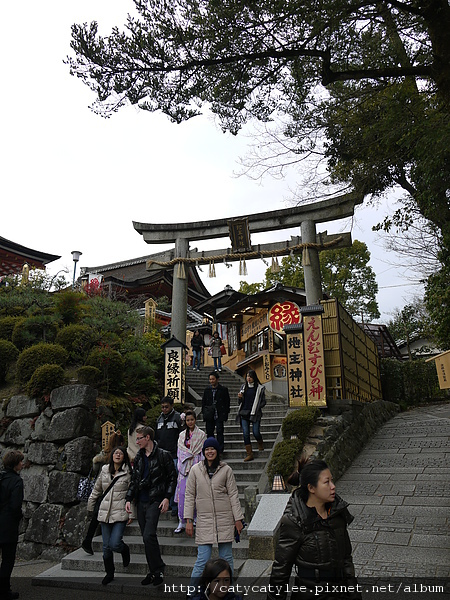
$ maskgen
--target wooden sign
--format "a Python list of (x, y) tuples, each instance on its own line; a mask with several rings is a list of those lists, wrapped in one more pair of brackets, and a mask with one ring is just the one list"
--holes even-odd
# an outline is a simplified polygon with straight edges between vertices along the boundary
[(284, 331), (286, 335), (287, 361), (287, 371), (288, 393), (289, 407), (306, 406), (306, 389), (305, 366), (303, 343), (303, 327), (300, 323), (299, 325), (290, 325), (285, 327)]
[(184, 401), (185, 373), (185, 362), (184, 358), (186, 345), (181, 342), (174, 337), (170, 340), (162, 345), (164, 352), (164, 395), (172, 398), (174, 402), (182, 403)]
[(102, 435), (102, 450), (105, 450), (108, 445), (111, 436), (115, 431), (115, 425), (112, 423), (108, 421), (104, 422), (101, 427)]
[(321, 313), (317, 314), (303, 314), (304, 349), (307, 395), (307, 404), (314, 406), (326, 406), (326, 384), (322, 325)]

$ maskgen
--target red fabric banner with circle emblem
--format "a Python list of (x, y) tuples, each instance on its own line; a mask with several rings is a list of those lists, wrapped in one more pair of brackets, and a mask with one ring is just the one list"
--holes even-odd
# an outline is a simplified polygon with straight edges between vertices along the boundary
[(278, 333), (283, 333), (283, 329), (285, 325), (298, 324), (301, 322), (301, 316), (299, 307), (296, 303), (287, 301), (274, 304), (268, 312), (268, 323), (271, 329)]

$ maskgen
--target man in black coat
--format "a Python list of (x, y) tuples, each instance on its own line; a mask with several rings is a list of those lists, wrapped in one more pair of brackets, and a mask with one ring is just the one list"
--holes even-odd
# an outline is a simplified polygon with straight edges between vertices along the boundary
[(203, 416), (206, 426), (206, 431), (207, 437), (213, 437), (215, 428), (217, 433), (217, 438), (221, 454), (224, 450), (224, 423), (228, 420), (228, 416), (230, 409), (230, 400), (228, 388), (219, 384), (219, 373), (215, 371), (209, 374), (210, 385), (204, 390), (202, 401), (202, 410)]
[(130, 485), (126, 497), (126, 512), (131, 512), (131, 501), (135, 500), (137, 504), (137, 516), (143, 539), (148, 566), (150, 571), (141, 583), (146, 586), (152, 583), (155, 587), (163, 582), (164, 569), (165, 565), (162, 559), (157, 536), (157, 527), (160, 514), (167, 512), (169, 505), (169, 500), (176, 488), (176, 471), (170, 453), (160, 448), (154, 440), (154, 432), (151, 427), (146, 426), (136, 429), (136, 442), (140, 449), (136, 455), (134, 462)]
[(0, 547), (2, 551), (2, 561), (0, 567), (0, 600), (14, 600), (18, 598), (19, 594), (11, 591), (10, 583), (11, 575), (14, 566), (19, 532), (19, 524), (22, 517), (23, 487), (23, 481), (19, 474), (23, 467), (24, 455), (19, 451), (13, 450), (6, 453), (3, 459), (4, 470), (0, 475)]

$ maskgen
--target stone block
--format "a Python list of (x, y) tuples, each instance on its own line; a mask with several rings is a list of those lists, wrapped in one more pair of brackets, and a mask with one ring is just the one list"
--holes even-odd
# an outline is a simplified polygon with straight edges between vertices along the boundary
[(79, 547), (85, 536), (87, 528), (87, 503), (81, 503), (69, 509), (64, 518), (62, 529), (61, 531), (63, 540), (69, 545), (73, 547)]
[(30, 542), (25, 541), (18, 544), (18, 554), (22, 560), (30, 561), (39, 557), (41, 552), (42, 548), (41, 544)]
[(247, 530), (248, 537), (267, 537), (274, 536), (278, 529), (280, 520), (283, 514), (290, 497), (286, 492), (285, 494), (263, 494), (261, 498), (253, 518)]
[(62, 507), (54, 504), (43, 504), (37, 508), (31, 519), (25, 535), (25, 541), (52, 545), (56, 543), (58, 539), (60, 530), (60, 521), (62, 513)]
[(27, 419), (16, 419), (10, 424), (5, 432), (1, 437), (1, 441), (8, 445), (23, 446), (25, 442), (31, 435), (32, 431), (30, 419), (26, 418)]
[(46, 435), (46, 441), (68, 441), (83, 435), (89, 435), (93, 428), (95, 417), (83, 408), (71, 408), (55, 414), (52, 419)]
[(49, 478), (46, 469), (43, 467), (33, 466), (28, 469), (22, 471), (22, 476), (24, 484), (24, 500), (27, 502), (42, 503), (46, 502), (49, 485)]
[(66, 455), (66, 470), (79, 472), (86, 474), (89, 472), (92, 466), (92, 458), (94, 454), (94, 443), (88, 436), (83, 436), (67, 443), (64, 448), (64, 451)]
[(48, 501), (51, 503), (59, 503), (64, 504), (76, 502), (77, 489), (80, 478), (80, 475), (75, 473), (67, 473), (59, 471), (52, 471), (49, 476)]
[(58, 453), (57, 448), (55, 445), (48, 442), (34, 442), (29, 445), (27, 456), (28, 460), (32, 463), (44, 465), (45, 464), (55, 464), (58, 459)]
[(277, 543), (278, 536), (272, 537), (269, 536), (265, 537), (249, 537), (249, 558), (252, 559), (266, 560), (273, 561), (275, 557), (275, 551)]
[(50, 403), (53, 410), (63, 410), (71, 408), (82, 407), (89, 409), (96, 409), (97, 390), (87, 385), (73, 384), (74, 385), (63, 386), (52, 391), (50, 397)]
[(32, 417), (39, 415), (40, 411), (39, 407), (37, 403), (36, 399), (32, 399), (25, 395), (12, 396), (9, 402), (6, 413), (7, 417), (13, 418), (17, 418)]
[(34, 430), (31, 435), (31, 440), (45, 440), (46, 438), (47, 432), (50, 426), (51, 418), (46, 415), (44, 411), (37, 419), (34, 426)]

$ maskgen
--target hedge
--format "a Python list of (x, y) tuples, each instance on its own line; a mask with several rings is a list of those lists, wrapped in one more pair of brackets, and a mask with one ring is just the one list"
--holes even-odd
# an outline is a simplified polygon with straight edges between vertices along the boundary
[(30, 379), (27, 385), (27, 392), (30, 397), (35, 398), (40, 398), (49, 395), (53, 389), (63, 386), (65, 382), (64, 368), (57, 364), (44, 364), (36, 369)]
[(4, 339), (0, 339), (0, 383), (4, 383), (8, 369), (10, 364), (16, 361), (19, 355), (19, 351), (13, 343)]
[(68, 354), (62, 346), (55, 344), (40, 343), (22, 351), (17, 362), (17, 378), (19, 382), (23, 384), (28, 382), (37, 368), (45, 364), (57, 364), (64, 367), (68, 359)]

